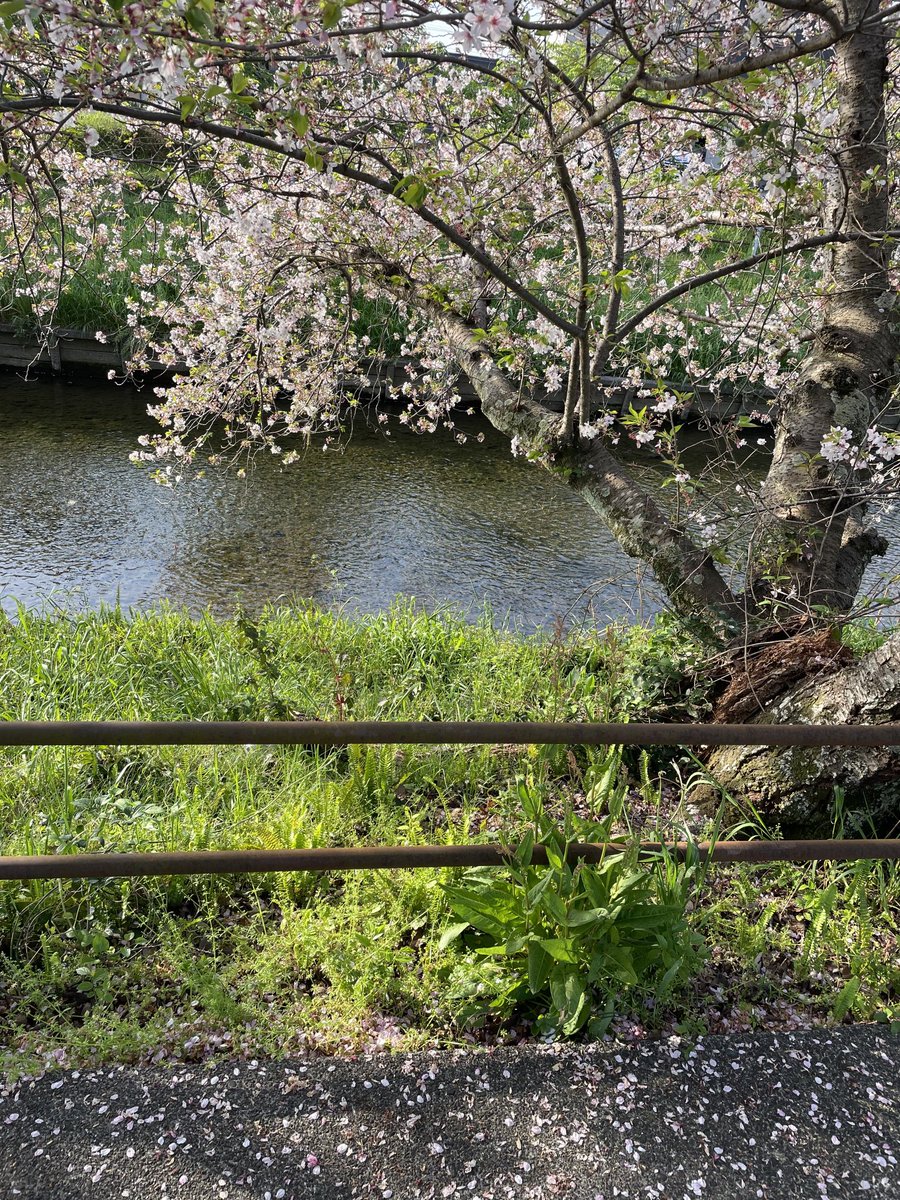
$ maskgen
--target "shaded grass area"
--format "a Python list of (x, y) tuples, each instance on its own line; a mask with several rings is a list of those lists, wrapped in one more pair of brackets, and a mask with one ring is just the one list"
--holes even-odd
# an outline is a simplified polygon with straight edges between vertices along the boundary
[[(505, 1002), (509, 981), (468, 936), (440, 943), (453, 918), (442, 885), (461, 882), (454, 870), (0, 884), (0, 1041), (8, 1070), (49, 1060), (200, 1058), (212, 1053), (281, 1054), (309, 1045), (330, 1050), (529, 1037), (540, 1006)], [(672, 625), (524, 638), (449, 614), (427, 615), (406, 606), (361, 622), (309, 606), (219, 622), (165, 610), (144, 614), (29, 614), (0, 622), (0, 719), (477, 719), (642, 720), (669, 709), (676, 677), (696, 666), (696, 652)], [(504, 747), (353, 747), (331, 751), (299, 747), (14, 748), (0, 751), (0, 836), (3, 853), (455, 842), (519, 838), (526, 828), (521, 779), (558, 823), (603, 803), (592, 783), (609, 765), (606, 751)], [(900, 877), (892, 866), (718, 868), (684, 892), (691, 928), (705, 944), (688, 978), (660, 1004), (649, 982), (621, 983), (611, 1032), (622, 1035), (838, 1019), (900, 1019), (896, 936)], [(623, 825), (645, 839), (703, 827), (686, 801), (692, 761), (627, 761), (634, 776)], [(703, 696), (688, 692), (699, 716)]]

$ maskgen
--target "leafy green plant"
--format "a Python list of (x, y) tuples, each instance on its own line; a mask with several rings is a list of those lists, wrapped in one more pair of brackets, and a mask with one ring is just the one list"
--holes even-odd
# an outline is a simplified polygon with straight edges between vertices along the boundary
[[(700, 939), (690, 931), (684, 914), (688, 891), (700, 867), (696, 856), (678, 864), (663, 852), (649, 862), (640, 862), (637, 844), (603, 852), (598, 862), (572, 861), (571, 848), (575, 842), (609, 843), (622, 816), (625, 790), (606, 767), (602, 797), (591, 796), (590, 801), (607, 800), (604, 817), (587, 822), (569, 814), (560, 829), (547, 816), (537, 792), (522, 779), (517, 782), (518, 796), (531, 826), (512, 853), (506, 874), (482, 868), (467, 872), (459, 883), (445, 886), (444, 893), (458, 922), (448, 927), (441, 940), (442, 948), (456, 941), (466, 946), (477, 977), (479, 958), (491, 958), (500, 969), (477, 982), (469, 1007), (471, 1013), (488, 1008), (507, 1015), (515, 1005), (533, 998), (541, 1009), (537, 1028), (571, 1037), (586, 1025), (594, 1037), (605, 1032), (624, 992), (662, 999), (693, 970), (701, 948)], [(546, 849), (546, 866), (540, 862), (539, 845)]]

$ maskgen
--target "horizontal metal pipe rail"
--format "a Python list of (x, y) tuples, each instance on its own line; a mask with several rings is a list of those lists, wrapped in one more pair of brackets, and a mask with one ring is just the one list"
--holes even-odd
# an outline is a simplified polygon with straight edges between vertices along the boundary
[[(900, 724), (860, 726), (824, 725), (482, 722), (317, 722), (112, 722), (108, 721), (30, 722), (0, 722), (0, 746), (211, 745), (293, 745), (330, 747), (361, 744), (500, 745), (744, 745), (804, 747), (900, 745)], [(501, 866), (509, 861), (513, 850), (497, 843), (464, 845), (335, 847), (308, 849), (79, 854), (0, 857), (0, 880), (120, 877), (438, 867)], [(637, 851), (644, 859), (666, 852), (682, 860), (692, 851), (714, 862), (751, 863), (798, 861), (900, 859), (900, 838), (761, 842), (641, 843)], [(575, 843), (568, 847), (568, 860), (593, 862), (628, 849), (623, 843)], [(547, 863), (546, 847), (534, 846), (533, 861)]]
[(741, 745), (804, 747), (842, 746), (871, 747), (900, 744), (900, 724), (869, 725), (719, 724), (485, 722), (478, 721), (426, 722), (359, 721), (347, 722), (298, 721), (294, 722), (127, 722), (111, 721), (23, 722), (0, 722), (0, 746), (37, 745), (97, 746), (102, 745), (289, 745), (334, 746), (357, 744), (404, 745), (410, 744), (625, 745), (708, 746)]
[[(80, 878), (85, 879), (188, 875), (353, 870), (503, 866), (511, 860), (512, 848), (496, 844), (336, 847), (305, 849), (79, 854), (0, 857), (0, 880)], [(698, 856), (715, 862), (758, 864), (789, 861), (848, 861), (900, 858), (900, 840), (860, 840), (758, 841), (705, 843), (641, 843), (638, 856), (647, 860), (665, 852), (683, 861), (692, 849)], [(568, 848), (568, 862), (598, 862), (608, 856), (625, 852), (630, 848), (624, 843), (572, 843)], [(546, 848), (539, 844), (534, 846), (532, 862), (547, 864)]]

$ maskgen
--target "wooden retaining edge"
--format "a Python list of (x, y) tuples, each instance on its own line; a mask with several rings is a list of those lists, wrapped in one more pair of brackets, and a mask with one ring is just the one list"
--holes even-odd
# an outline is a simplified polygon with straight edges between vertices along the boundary
[[(15, 326), (0, 324), (0, 366), (23, 370), (50, 371), (57, 374), (74, 369), (107, 373), (113, 369), (118, 375), (124, 372), (123, 356), (115, 345), (100, 342), (88, 332), (63, 328), (56, 330), (43, 341), (17, 331)], [(160, 361), (151, 364), (153, 370), (163, 374), (174, 374), (179, 372), (179, 364), (168, 364)], [(182, 374), (186, 369), (182, 364), (180, 368)]]
[[(125, 362), (120, 349), (113, 343), (101, 343), (88, 331), (65, 328), (56, 329), (44, 342), (22, 333), (14, 325), (0, 323), (0, 366), (21, 372), (34, 371), (56, 374), (78, 373), (107, 375), (111, 371), (122, 377), (125, 373)], [(664, 381), (665, 386), (691, 397), (685, 415), (696, 420), (724, 420), (758, 411), (771, 417), (773, 398), (771, 392), (714, 394), (711, 388)], [(346, 390), (372, 398), (383, 395), (389, 385), (406, 381), (410, 359), (371, 360), (365, 374), (348, 377), (342, 382)], [(656, 387), (658, 381), (646, 379), (637, 386), (622, 376), (601, 376), (600, 385), (604, 388), (603, 403), (605, 408), (615, 407), (622, 415), (633, 405), (646, 403), (636, 395), (640, 387)], [(164, 380), (187, 372), (186, 363), (156, 360), (150, 363), (150, 376)], [(478, 406), (478, 396), (464, 375), (456, 385), (463, 403)], [(563, 411), (564, 391), (540, 394), (540, 399), (553, 411)]]

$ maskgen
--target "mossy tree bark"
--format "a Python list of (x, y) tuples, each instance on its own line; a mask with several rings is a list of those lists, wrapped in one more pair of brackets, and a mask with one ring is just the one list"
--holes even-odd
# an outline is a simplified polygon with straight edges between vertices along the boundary
[[(740, 720), (848, 723), (890, 721), (900, 716), (900, 637), (860, 662), (841, 665), (841, 656), (819, 653), (822, 625), (851, 609), (869, 562), (888, 548), (882, 538), (865, 524), (868, 492), (864, 473), (820, 456), (823, 439), (835, 425), (848, 428), (858, 445), (885, 407), (895, 384), (896, 341), (890, 304), (888, 163), (885, 101), (888, 43), (879, 0), (849, 0), (834, 17), (852, 31), (835, 46), (839, 112), (835, 230), (828, 300), (795, 388), (779, 398), (774, 455), (762, 492), (762, 514), (753, 533), (746, 587), (740, 596), (732, 592), (712, 558), (669, 519), (598, 438), (583, 444), (561, 419), (515, 389), (491, 359), (484, 343), (459, 316), (435, 308), (446, 342), (478, 391), (485, 416), (533, 457), (575, 487), (610, 528), (626, 552), (650, 565), (673, 610), (705, 641), (732, 648), (733, 680), (739, 691), (748, 661), (765, 662), (766, 644), (805, 627), (792, 661), (805, 663), (800, 673), (779, 671), (777, 648), (767, 679), (757, 674), (747, 693), (754, 703)], [(736, 799), (751, 799), (763, 816), (794, 828), (819, 829), (828, 824), (835, 785), (856, 791), (877, 785), (881, 798), (900, 812), (900, 757), (893, 751), (777, 751), (724, 748), (710, 756), (709, 770)]]

